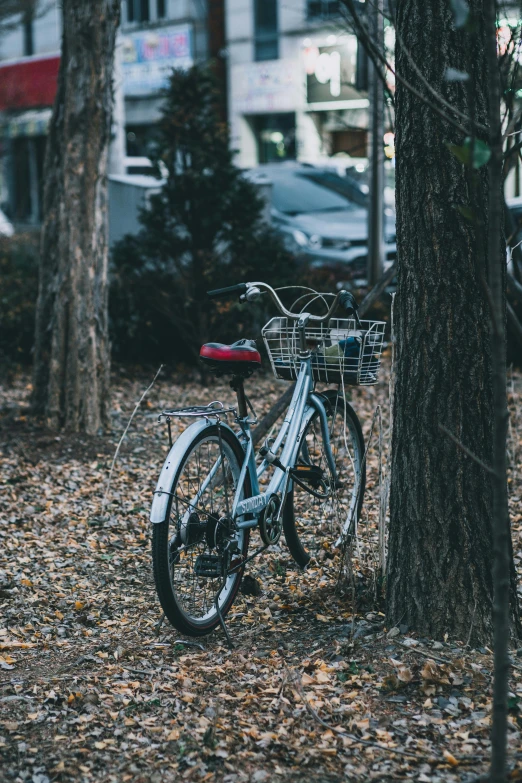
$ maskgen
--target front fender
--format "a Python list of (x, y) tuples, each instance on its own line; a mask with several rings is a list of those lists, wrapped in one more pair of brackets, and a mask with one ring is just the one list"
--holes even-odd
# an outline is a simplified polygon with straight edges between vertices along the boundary
[[(190, 425), (177, 439), (170, 450), (162, 468), (156, 487), (150, 514), (150, 521), (154, 524), (165, 522), (170, 494), (181, 462), (192, 443), (201, 433), (205, 429), (213, 425), (209, 421), (202, 419)], [(221, 428), (230, 430), (234, 437), (238, 437), (227, 424), (221, 423)]]

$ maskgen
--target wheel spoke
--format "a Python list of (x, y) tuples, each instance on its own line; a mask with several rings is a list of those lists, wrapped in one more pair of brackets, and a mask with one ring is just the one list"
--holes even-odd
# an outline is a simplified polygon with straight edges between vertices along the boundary
[[(184, 463), (173, 491), (173, 499), (169, 524), (175, 543), (179, 534), (184, 544), (178, 548), (170, 546), (169, 557), (169, 569), (172, 592), (179, 609), (193, 622), (208, 620), (209, 616), (215, 613), (215, 597), (222, 583), (222, 576), (208, 577), (196, 573), (196, 561), (203, 555), (218, 558), (220, 552), (213, 547), (212, 535), (206, 535), (210, 525), (219, 526), (221, 519), (225, 517), (227, 506), (231, 508), (240, 470), (237, 460), (230, 446), (224, 442), (222, 462), (217, 472), (208, 480), (209, 475), (220, 459), (220, 448), (218, 438), (212, 435), (195, 446)], [(230, 576), (220, 598), (220, 603), (225, 602), (239, 575)], [(245, 533), (240, 531), (237, 535), (238, 543), (242, 551)]]
[(362, 467), (362, 459), (361, 446), (352, 420), (349, 416), (341, 399), (337, 397), (328, 418), (328, 426), (331, 450), (340, 486), (336, 487), (330, 472), (318, 413), (313, 416), (306, 431), (299, 459), (300, 463), (320, 467), (323, 472), (325, 483), (329, 491), (329, 497), (321, 500), (314, 497), (296, 484), (294, 490), (294, 514), (296, 531), (303, 546), (311, 556), (317, 557), (323, 552), (322, 556), (333, 555), (332, 547), (340, 533), (348, 515), (352, 498), (360, 478)]

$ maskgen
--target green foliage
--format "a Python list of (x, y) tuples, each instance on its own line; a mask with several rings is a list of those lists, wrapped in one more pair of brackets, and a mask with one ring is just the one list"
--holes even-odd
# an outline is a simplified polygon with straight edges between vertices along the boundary
[(30, 362), (34, 336), (34, 324), (36, 301), (38, 288), (37, 235), (21, 235), (13, 238), (0, 237), (0, 365), (5, 366), (15, 363), (26, 363)]
[(263, 204), (254, 187), (234, 164), (228, 141), (227, 126), (220, 118), (220, 96), (211, 72), (200, 66), (187, 71), (174, 71), (167, 91), (163, 115), (158, 126), (158, 146), (153, 156), (159, 172), (159, 160), (163, 161), (168, 172), (166, 183), (140, 216), (141, 230), (137, 236), (127, 236), (114, 248), (110, 307), (113, 347), (117, 358), (171, 359), (194, 362), (202, 343), (210, 339), (222, 341), (255, 335), (259, 330), (259, 308), (239, 308), (235, 302), (208, 300), (206, 291), (213, 288), (259, 279), (278, 285), (291, 282), (295, 273), (293, 257), (285, 250), (280, 240), (261, 219)]
[(472, 137), (466, 137), (462, 145), (458, 145), (446, 143), (447, 148), (458, 160), (466, 166), (474, 169), (478, 169), (487, 164), (491, 156), (491, 149), (487, 143), (477, 138), (472, 141)]
[(459, 205), (457, 208), (458, 212), (468, 221), (472, 223), (474, 219), (474, 215), (473, 210), (470, 206), (464, 205)]

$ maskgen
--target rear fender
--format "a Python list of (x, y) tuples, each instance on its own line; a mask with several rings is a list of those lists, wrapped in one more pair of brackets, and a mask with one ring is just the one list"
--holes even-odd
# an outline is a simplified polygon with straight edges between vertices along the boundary
[[(165, 461), (156, 486), (149, 520), (154, 524), (159, 524), (165, 522), (171, 491), (181, 462), (195, 439), (207, 428), (214, 426), (209, 422), (203, 419), (193, 423), (180, 435), (170, 450)], [(222, 429), (227, 429), (236, 437), (234, 432), (226, 423), (221, 423)]]

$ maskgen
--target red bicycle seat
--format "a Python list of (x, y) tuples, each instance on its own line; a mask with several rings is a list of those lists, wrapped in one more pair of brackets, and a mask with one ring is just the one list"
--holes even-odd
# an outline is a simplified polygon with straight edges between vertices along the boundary
[(203, 345), (200, 350), (200, 358), (209, 369), (217, 374), (226, 374), (241, 375), (246, 377), (250, 375), (261, 366), (261, 358), (254, 341), (243, 339), (229, 345), (218, 343), (208, 343)]

